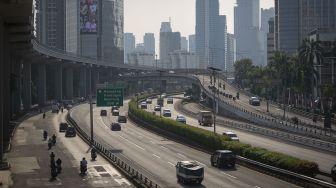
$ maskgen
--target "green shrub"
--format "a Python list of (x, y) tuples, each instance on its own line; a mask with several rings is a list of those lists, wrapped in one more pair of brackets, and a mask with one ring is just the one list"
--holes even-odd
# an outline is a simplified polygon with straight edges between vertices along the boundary
[[(190, 140), (206, 148), (210, 151), (213, 151), (219, 149), (225, 149), (230, 150), (237, 154), (247, 158), (273, 166), (284, 169), (294, 172), (306, 175), (313, 176), (317, 174), (318, 170), (318, 166), (315, 162), (311, 162), (287, 155), (281, 153), (269, 151), (263, 148), (256, 147), (252, 147), (251, 145), (238, 142), (232, 141), (227, 137), (218, 134), (214, 135), (212, 132), (192, 126), (187, 126), (184, 124), (175, 121), (171, 119), (161, 118), (149, 112), (143, 110), (137, 107), (137, 103), (134, 99), (129, 102), (129, 110), (132, 114), (146, 122), (159, 128), (173, 133), (182, 137)], [(141, 96), (137, 98), (140, 100), (149, 97), (147, 96)]]

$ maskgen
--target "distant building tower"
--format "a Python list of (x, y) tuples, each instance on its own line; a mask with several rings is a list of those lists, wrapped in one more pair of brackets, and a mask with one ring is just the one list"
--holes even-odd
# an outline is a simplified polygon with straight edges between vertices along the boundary
[(128, 63), (128, 58), (127, 58), (130, 53), (134, 52), (135, 48), (135, 35), (134, 37), (133, 33), (124, 33), (124, 63)]
[(226, 65), (225, 70), (227, 74), (233, 76), (234, 68), (234, 64), (236, 60), (236, 42), (235, 38), (233, 34), (228, 33), (227, 36), (227, 54)]
[(169, 22), (162, 22), (161, 25), (160, 32), (172, 32), (171, 23)]
[(155, 55), (155, 40), (154, 33), (145, 33), (143, 41), (144, 41), (144, 44), (145, 52), (151, 54)]
[(270, 63), (275, 51), (275, 41), (274, 24), (274, 17), (272, 18), (270, 18), (268, 22), (269, 24), (269, 30), (267, 34), (267, 61), (268, 65)]
[(36, 0), (36, 37), (39, 42), (51, 48), (55, 48), (65, 50), (65, 9), (64, 0)]
[(188, 51), (188, 41), (186, 37), (181, 37), (181, 50), (185, 50)]
[(269, 23), (269, 21), (272, 17), (273, 19), (273, 26), (274, 24), (274, 18), (275, 12), (274, 8), (271, 8), (267, 9), (261, 9), (261, 19), (260, 38), (261, 44), (260, 48), (261, 52), (261, 57), (262, 65), (266, 65), (268, 62), (268, 55), (267, 50), (268, 52), (268, 45), (267, 47), (268, 41), (268, 34), (270, 26)]
[(189, 35), (189, 52), (194, 53), (196, 52), (195, 35), (196, 34), (192, 35)]

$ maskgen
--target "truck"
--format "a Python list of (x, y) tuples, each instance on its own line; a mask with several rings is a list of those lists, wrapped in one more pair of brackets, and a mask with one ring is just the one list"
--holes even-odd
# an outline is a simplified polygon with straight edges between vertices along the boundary
[(175, 167), (176, 167), (176, 174), (178, 182), (181, 182), (182, 184), (191, 183), (201, 184), (203, 180), (204, 176), (204, 167), (199, 165), (196, 161), (178, 161)]
[(213, 124), (213, 120), (212, 113), (211, 111), (200, 111), (198, 114), (198, 121), (199, 125), (206, 126), (211, 126)]

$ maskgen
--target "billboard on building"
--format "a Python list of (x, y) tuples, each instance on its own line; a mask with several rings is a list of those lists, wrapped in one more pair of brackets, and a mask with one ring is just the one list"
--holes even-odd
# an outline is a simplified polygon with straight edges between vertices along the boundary
[(84, 33), (95, 33), (97, 32), (98, 18), (97, 10), (98, 6), (98, 0), (79, 0), (80, 2), (80, 22), (81, 32)]

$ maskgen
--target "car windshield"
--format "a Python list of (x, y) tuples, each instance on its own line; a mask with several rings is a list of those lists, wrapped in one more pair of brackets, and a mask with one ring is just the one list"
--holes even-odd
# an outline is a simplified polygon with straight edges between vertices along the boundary
[(124, 116), (119, 116), (120, 121), (121, 120), (125, 120), (127, 118)]
[(233, 133), (226, 134), (230, 137), (237, 137), (237, 135)]

